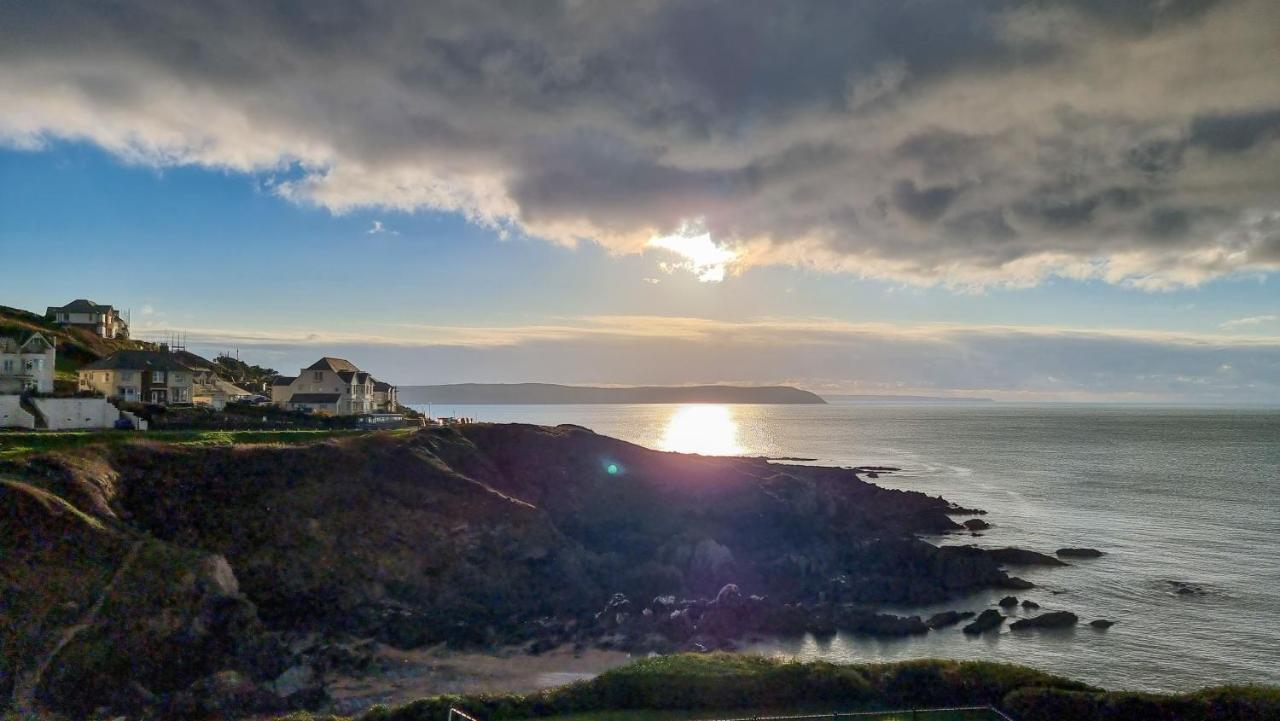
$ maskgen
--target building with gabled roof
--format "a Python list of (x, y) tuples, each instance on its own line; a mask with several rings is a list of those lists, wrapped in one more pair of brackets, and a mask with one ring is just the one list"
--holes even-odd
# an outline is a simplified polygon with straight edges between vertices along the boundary
[[(279, 377), (272, 381), (271, 394), (273, 403), (286, 408), (341, 415), (359, 415), (382, 411), (394, 411), (394, 386), (381, 384), (390, 390), (378, 394), (375, 389), (379, 382), (369, 373), (361, 370), (348, 360), (334, 357), (324, 357), (300, 371), (297, 377)], [(329, 398), (336, 394), (336, 399)]]
[(128, 322), (114, 306), (95, 303), (87, 299), (77, 299), (61, 307), (49, 306), (45, 315), (60, 325), (85, 328), (106, 339), (129, 338)]
[(33, 333), (21, 343), (11, 337), (0, 337), (0, 393), (20, 393), (31, 390), (43, 393), (51, 393), (54, 389), (54, 380), (56, 357), (56, 347), (39, 333)]
[(181, 405), (194, 403), (194, 372), (166, 349), (157, 351), (131, 350), (120, 351), (82, 367), (78, 372), (80, 390), (100, 392), (109, 398), (165, 405)]

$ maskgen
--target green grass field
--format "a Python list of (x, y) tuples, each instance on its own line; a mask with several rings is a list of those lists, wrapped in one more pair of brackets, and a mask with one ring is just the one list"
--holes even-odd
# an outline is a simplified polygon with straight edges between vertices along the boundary
[(140, 432), (130, 431), (0, 432), (0, 459), (21, 457), (30, 454), (97, 444), (119, 443), (144, 439), (184, 445), (280, 444), (307, 443), (334, 437), (349, 437), (379, 433), (399, 433), (405, 429), (381, 431), (338, 429), (314, 430), (161, 430)]

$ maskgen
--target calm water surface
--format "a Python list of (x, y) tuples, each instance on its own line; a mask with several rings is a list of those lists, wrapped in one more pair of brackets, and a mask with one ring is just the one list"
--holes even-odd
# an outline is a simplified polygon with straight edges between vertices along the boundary
[[(1108, 554), (1100, 559), (1074, 562), (1069, 568), (1015, 570), (1039, 586), (1021, 595), (1051, 609), (1071, 610), (1085, 621), (1105, 617), (1118, 623), (1105, 633), (1084, 626), (1064, 632), (1002, 632), (972, 639), (954, 628), (904, 640), (877, 640), (841, 635), (823, 642), (810, 638), (758, 647), (760, 651), (845, 661), (891, 660), (924, 657), (974, 658), (1018, 662), (1112, 688), (1179, 690), (1221, 683), (1280, 683), (1280, 410), (1101, 406), (844, 404), (823, 406), (459, 406), (456, 412), (486, 421), (577, 424), (653, 448), (703, 453), (806, 457), (832, 465), (893, 465), (904, 471), (876, 481), (886, 486), (923, 491), (987, 510), (994, 527), (982, 537), (950, 536), (933, 542), (1014, 545), (1049, 552), (1064, 546), (1095, 546)], [(939, 606), (899, 610), (922, 614), (946, 608), (982, 610), (1001, 595), (989, 592)], [(1191, 582), (1205, 589), (1204, 595), (1178, 595), (1169, 581)]]

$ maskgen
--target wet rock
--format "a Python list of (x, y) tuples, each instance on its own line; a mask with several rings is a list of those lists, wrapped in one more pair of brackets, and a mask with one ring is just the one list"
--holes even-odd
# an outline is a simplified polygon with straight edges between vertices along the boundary
[(1035, 584), (1019, 577), (1009, 576), (1001, 583), (999, 587), (1014, 590), (1024, 590), (1034, 588)]
[(1177, 595), (1202, 595), (1207, 592), (1203, 587), (1189, 582), (1170, 580), (1166, 582)]
[(1115, 622), (1107, 619), (1095, 619), (1097, 620), (1091, 621), (1089, 625), (1096, 629), (1103, 630), (1107, 629), (1114, 625)]
[(1076, 614), (1066, 611), (1051, 611), (1032, 618), (1021, 619), (1010, 624), (1010, 629), (1015, 630), (1047, 628), (1063, 628), (1076, 625), (1078, 621)]
[(945, 611), (933, 615), (924, 622), (931, 629), (936, 630), (954, 625), (963, 620), (970, 618), (974, 616), (974, 612), (968, 611), (963, 612), (951, 611)]
[(967, 625), (962, 629), (964, 633), (972, 635), (976, 634), (980, 634), (998, 627), (1004, 622), (1006, 617), (994, 610), (990, 609), (983, 611), (973, 622)]
[(1055, 552), (1057, 556), (1068, 558), (1096, 558), (1104, 554), (1097, 549), (1089, 548), (1061, 548)]
[(989, 529), (992, 525), (981, 519), (974, 518), (964, 521), (962, 524), (965, 528), (971, 531), (977, 531)]
[(1016, 607), (1019, 602), (1017, 597), (1012, 595), (1002, 598), (998, 603), (998, 605), (1004, 608), (1009, 608)]
[(1032, 610), (1041, 608), (1039, 604), (1029, 599), (1021, 601), (1021, 607), (1028, 610)]
[(1013, 565), (1034, 565), (1057, 566), (1068, 565), (1053, 556), (1029, 550), (1011, 547), (1004, 548), (992, 549), (988, 551), (989, 555), (999, 563)]

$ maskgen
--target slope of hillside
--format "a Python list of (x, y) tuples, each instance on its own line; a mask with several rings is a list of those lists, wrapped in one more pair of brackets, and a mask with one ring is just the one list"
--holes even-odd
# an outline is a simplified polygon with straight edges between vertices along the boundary
[(549, 648), (561, 644), (601, 645), (638, 651), (725, 646), (744, 632), (799, 633), (837, 627), (865, 633), (925, 633), (923, 622), (870, 611), (877, 604), (941, 600), (980, 588), (1019, 586), (990, 555), (973, 547), (934, 547), (914, 535), (956, 528), (945, 500), (868, 485), (850, 470), (776, 465), (758, 459), (708, 458), (656, 452), (577, 428), (482, 424), (329, 440), (306, 445), (198, 447), (139, 441), (72, 449), (0, 464), (8, 481), (0, 495), (0, 542), (8, 613), (0, 614), (0, 695), (82, 714), (104, 705), (126, 714), (148, 709), (177, 713), (214, 705), (263, 710), (324, 703), (323, 672), (337, 663), (369, 663), (352, 644), (358, 638), (406, 649), (444, 641), (455, 647)]
[(105, 339), (86, 329), (62, 326), (32, 312), (0, 305), (0, 335), (24, 339), (33, 332), (39, 332), (55, 344), (57, 351), (57, 380), (75, 382), (75, 371), (82, 366), (120, 350), (133, 350), (151, 348), (153, 344), (127, 339)]

